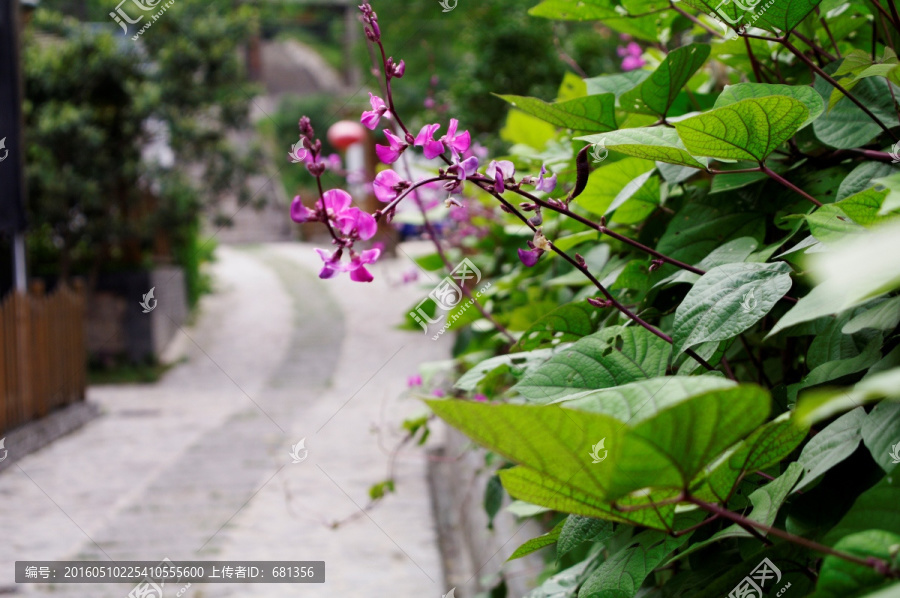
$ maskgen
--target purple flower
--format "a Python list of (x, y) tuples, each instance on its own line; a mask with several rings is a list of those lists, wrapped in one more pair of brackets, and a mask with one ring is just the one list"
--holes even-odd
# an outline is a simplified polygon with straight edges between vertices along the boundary
[(415, 139), (415, 145), (423, 147), (425, 158), (432, 159), (440, 155), (444, 152), (444, 146), (442, 142), (434, 139), (434, 135), (440, 127), (440, 124), (424, 125)]
[(475, 174), (479, 165), (478, 157), (473, 156), (459, 162), (459, 155), (455, 155), (453, 164), (447, 168), (447, 173), (452, 175), (455, 174), (457, 179), (456, 181), (449, 181), (443, 185), (446, 190), (451, 193), (461, 193), (463, 189), (463, 184), (467, 178)]
[(390, 164), (394, 163), (408, 146), (399, 137), (395, 135), (388, 129), (384, 129), (383, 131), (388, 141), (389, 146), (380, 145), (376, 145), (376, 153), (379, 159), (386, 164)]
[(299, 141), (291, 145), (291, 150), (288, 154), (288, 159), (293, 163), (298, 163), (306, 161), (310, 153), (303, 146), (302, 142)]
[(352, 198), (346, 191), (339, 189), (333, 189), (328, 191), (324, 192), (323, 196), (319, 203), (318, 207), (324, 210), (327, 217), (334, 220), (340, 216), (343, 212), (349, 208), (352, 202)]
[(487, 397), (483, 394), (482, 393), (478, 393), (473, 396), (473, 400), (477, 402), (486, 402), (488, 401)]
[(326, 157), (326, 164), (327, 168), (333, 171), (338, 171), (342, 170), (342, 161), (340, 156), (336, 153), (333, 153)]
[(381, 254), (381, 250), (376, 248), (362, 251), (359, 255), (351, 251), (351, 260), (349, 264), (342, 264), (341, 261), (342, 248), (337, 250), (331, 255), (325, 250), (317, 248), (315, 250), (323, 260), (324, 264), (318, 276), (323, 279), (329, 279), (341, 272), (350, 272), (350, 279), (357, 282), (370, 282), (374, 279), (371, 274), (365, 267), (366, 264), (370, 264), (375, 262)]
[(407, 382), (408, 387), (411, 388), (418, 386), (422, 386), (423, 383), (421, 375), (414, 375), (408, 377)]
[(501, 195), (505, 189), (505, 181), (514, 177), (515, 173), (515, 169), (514, 164), (510, 161), (504, 160), (498, 161), (494, 160), (489, 165), (486, 171), (486, 176), (495, 180), (494, 191)]
[(643, 52), (640, 46), (635, 42), (631, 41), (624, 47), (621, 46), (617, 47), (617, 54), (623, 58), (621, 68), (625, 71), (629, 71), (638, 69), (644, 66), (646, 63), (641, 56)]
[(536, 265), (540, 257), (543, 253), (543, 250), (534, 248), (528, 250), (518, 249), (518, 255), (521, 262), (528, 267), (532, 267)]
[(381, 253), (380, 249), (376, 248), (362, 251), (360, 254), (353, 254), (350, 264), (346, 268), (350, 273), (351, 280), (358, 282), (371, 282), (373, 278), (372, 274), (365, 268), (365, 264), (372, 264), (377, 260)]
[(391, 118), (391, 114), (385, 103), (380, 97), (376, 96), (370, 92), (369, 94), (372, 111), (363, 111), (361, 118), (361, 123), (371, 130), (375, 129), (379, 122), (381, 117)]
[(367, 240), (373, 237), (377, 231), (377, 223), (372, 215), (355, 207), (353, 207), (344, 211), (337, 219), (337, 225), (342, 234), (347, 235), (353, 234), (362, 240)]
[(435, 389), (433, 392), (433, 396), (436, 397), (441, 398), (445, 396), (444, 390), (440, 389)]
[(293, 221), (298, 223), (302, 223), (317, 220), (318, 218), (316, 211), (311, 210), (304, 205), (299, 195), (293, 199), (290, 208), (290, 216)]
[(544, 165), (542, 165), (539, 177), (535, 185), (536, 190), (548, 193), (552, 192), (555, 189), (557, 180), (557, 175), (555, 174), (545, 179), (545, 175), (548, 171)]
[(415, 268), (411, 268), (410, 270), (406, 271), (402, 274), (402, 284), (407, 284), (418, 280), (418, 270)]
[(330, 254), (325, 250), (316, 247), (315, 250), (323, 260), (324, 264), (322, 269), (319, 274), (320, 279), (329, 279), (333, 277), (341, 271), (342, 271), (342, 267), (340, 263), (340, 258), (341, 250), (339, 249), (332, 254)]
[(375, 177), (373, 185), (376, 198), (380, 201), (387, 203), (391, 202), (399, 196), (402, 191), (409, 187), (409, 183), (403, 179), (394, 171), (389, 169), (381, 172)]
[(440, 140), (450, 148), (454, 155), (462, 154), (468, 149), (471, 143), (470, 133), (467, 130), (457, 135), (458, 121), (456, 118), (450, 120), (448, 130), (446, 135), (442, 136)]
[(432, 109), (434, 108), (436, 104), (434, 98), (430, 97), (427, 97), (424, 101), (423, 103), (425, 108), (428, 109)]
[(528, 241), (529, 250), (518, 249), (518, 255), (521, 262), (527, 267), (533, 267), (538, 261), (541, 256), (546, 251), (550, 250), (551, 246), (550, 242), (544, 236), (540, 230), (535, 232), (533, 241)]

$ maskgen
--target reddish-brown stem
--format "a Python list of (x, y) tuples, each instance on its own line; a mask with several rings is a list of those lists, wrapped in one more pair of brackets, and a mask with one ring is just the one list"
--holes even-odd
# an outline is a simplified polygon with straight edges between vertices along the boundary
[[(436, 232), (427, 215), (427, 212), (417, 194), (414, 198), (416, 204), (419, 209), (423, 219), (423, 224), (435, 247), (436, 252), (444, 264), (445, 268), (449, 271), (453, 271), (453, 265), (447, 257)], [(517, 339), (482, 306), (472, 294), (470, 289), (464, 284), (460, 284), (459, 287), (463, 293), (477, 309), (481, 315), (493, 325), (496, 330), (508, 339), (511, 343), (515, 343)], [(403, 160), (404, 167), (406, 171), (406, 175), (411, 178), (411, 173), (405, 154)]]
[[(563, 214), (591, 228), (647, 253), (670, 264), (702, 276), (705, 271), (665, 255), (637, 241), (615, 232), (604, 225), (596, 223), (564, 207), (552, 204), (518, 188), (512, 188), (514, 192), (532, 201), (543, 208)], [(484, 182), (490, 182), (487, 178), (483, 178)]]
[(704, 29), (709, 33), (720, 38), (725, 37), (720, 33), (711, 28), (701, 21), (696, 17), (685, 11), (673, 3), (671, 6), (673, 9), (681, 15), (690, 20), (699, 26)]
[(745, 46), (750, 60), (752, 69), (757, 80), (757, 82), (762, 82), (762, 75), (760, 69), (760, 64), (756, 58), (752, 50), (749, 39), (746, 37), (744, 37)]
[(822, 25), (824, 30), (829, 38), (837, 58), (842, 58), (838, 45), (827, 23), (826, 19), (822, 17), (818, 5), (815, 9), (816, 14), (819, 16), (819, 20)]
[(405, 190), (387, 205), (376, 212), (374, 216), (375, 220), (377, 221), (386, 213), (395, 207), (413, 191), (419, 187), (429, 183), (447, 179), (447, 176), (439, 176), (421, 180), (415, 183)]
[(817, 55), (825, 57), (830, 62), (836, 61), (835, 57), (830, 54), (813, 41), (807, 38), (798, 32), (793, 30), (792, 34), (802, 41), (814, 51)]
[[(673, 339), (638, 316), (617, 300), (593, 274), (589, 271), (587, 267), (551, 243), (550, 247), (552, 251), (571, 264), (594, 284), (610, 304), (627, 317), (650, 332), (669, 343), (673, 344)], [(469, 180), (494, 197), (511, 213), (517, 217), (533, 231), (537, 231), (536, 227), (528, 221), (526, 217), (492, 188), (493, 181), (490, 181), (483, 177), (473, 178)], [(691, 349), (683, 351), (711, 372), (716, 369)]]
[(774, 180), (802, 196), (806, 199), (820, 208), (823, 204), (813, 197), (797, 187), (761, 163), (761, 171)]
[(761, 172), (761, 168), (757, 167), (752, 168), (730, 170), (719, 170), (707, 169), (707, 172), (714, 175), (722, 175), (744, 173), (750, 173)]
[(708, 503), (692, 496), (686, 496), (685, 500), (709, 512), (730, 520), (740, 525), (750, 526), (765, 533), (818, 552), (848, 561), (862, 566), (871, 568), (886, 576), (895, 578), (899, 575), (890, 568), (890, 564), (881, 559), (871, 557), (866, 559), (847, 553), (836, 550), (832, 548), (745, 517), (712, 503)]
[(895, 141), (898, 141), (898, 137), (857, 98), (849, 92), (832, 77), (814, 63), (803, 53), (796, 48), (790, 41), (785, 38), (778, 38), (773, 41), (777, 41), (807, 65), (812, 70), (841, 92), (851, 101), (855, 104), (881, 128), (886, 133)]

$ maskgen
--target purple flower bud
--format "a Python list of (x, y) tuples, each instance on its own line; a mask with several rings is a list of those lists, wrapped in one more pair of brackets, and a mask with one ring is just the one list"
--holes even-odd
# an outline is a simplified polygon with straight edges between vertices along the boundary
[(299, 131), (301, 135), (310, 139), (314, 138), (314, 130), (308, 117), (304, 115), (299, 121), (298, 125)]
[(319, 177), (324, 173), (326, 169), (326, 165), (322, 162), (311, 162), (307, 164), (307, 168), (311, 175), (315, 177)]
[(591, 297), (587, 298), (588, 303), (596, 307), (601, 308), (607, 308), (612, 306), (612, 301), (608, 300)]
[(393, 76), (397, 78), (402, 78), (405, 73), (406, 66), (404, 60), (401, 59), (400, 62), (393, 67)]

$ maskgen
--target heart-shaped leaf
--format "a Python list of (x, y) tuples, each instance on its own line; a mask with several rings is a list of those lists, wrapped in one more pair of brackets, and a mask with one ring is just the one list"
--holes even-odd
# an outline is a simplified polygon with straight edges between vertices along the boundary
[(656, 70), (637, 87), (621, 95), (619, 101), (621, 108), (626, 111), (665, 116), (678, 94), (691, 77), (699, 70), (709, 56), (710, 45), (693, 43), (671, 51)]
[(727, 86), (717, 98), (713, 108), (718, 108), (732, 104), (748, 98), (758, 98), (776, 95), (791, 97), (803, 103), (809, 111), (808, 119), (800, 126), (801, 129), (809, 124), (824, 112), (824, 103), (821, 96), (809, 86), (775, 84), (757, 83), (740, 83)]
[(709, 111), (676, 123), (675, 127), (686, 148), (691, 154), (721, 159), (764, 161), (768, 155), (795, 134), (809, 117), (809, 110), (804, 103), (790, 97), (777, 95), (742, 100), (736, 103)]
[(594, 144), (600, 144), (608, 149), (617, 151), (633, 157), (702, 169), (707, 168), (707, 160), (702, 157), (696, 158), (689, 153), (674, 129), (663, 127), (640, 127), (642, 128), (624, 129), (602, 134), (586, 136), (578, 138)]

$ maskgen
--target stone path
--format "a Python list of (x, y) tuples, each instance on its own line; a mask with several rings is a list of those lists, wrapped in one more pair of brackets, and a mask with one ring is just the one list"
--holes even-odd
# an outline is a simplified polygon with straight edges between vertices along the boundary
[[(307, 245), (285, 244), (219, 248), (213, 270), (216, 293), (204, 298), (196, 325), (181, 332), (186, 358), (155, 385), (91, 387), (88, 399), (102, 405), (103, 415), (82, 428), (22, 460), (0, 474), (0, 530), (0, 595), (8, 587), (18, 595), (106, 598), (127, 596), (131, 585), (13, 585), (13, 561), (78, 559), (151, 560), (173, 559), (325, 560), (327, 583), (320, 585), (255, 584), (195, 584), (182, 595), (189, 597), (374, 596), (441, 597), (444, 589), (426, 480), (424, 450), (414, 447), (400, 453), (393, 470), (398, 492), (365, 514), (369, 486), (388, 477), (389, 452), (400, 438), (399, 422), (424, 410), (418, 401), (405, 396), (406, 377), (423, 361), (445, 359), (451, 344), (394, 329), (405, 305), (415, 302), (415, 289), (391, 285), (410, 264), (398, 261), (376, 265), (376, 282), (364, 286), (344, 278), (325, 282), (316, 277), (319, 259)], [(288, 451), (303, 437), (310, 457), (294, 465)], [(169, 585), (166, 596), (174, 596), (180, 588)], [(335, 530), (330, 524), (347, 520)]]

